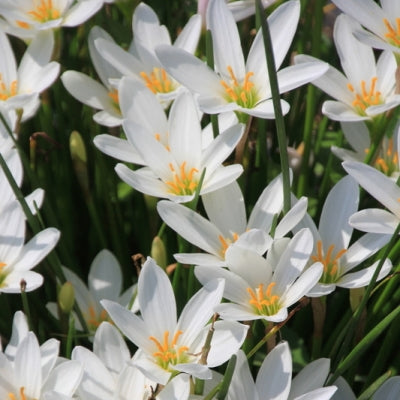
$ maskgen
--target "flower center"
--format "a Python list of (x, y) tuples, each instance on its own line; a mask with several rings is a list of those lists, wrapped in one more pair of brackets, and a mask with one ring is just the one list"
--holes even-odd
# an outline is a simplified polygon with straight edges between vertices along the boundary
[(227, 100), (231, 102), (235, 102), (242, 107), (247, 108), (252, 108), (257, 102), (257, 97), (253, 82), (251, 82), (251, 77), (255, 74), (252, 72), (247, 72), (243, 81), (244, 82), (239, 83), (235, 75), (231, 66), (228, 66), (227, 69), (230, 77), (229, 84), (225, 80), (221, 80), (220, 83), (225, 90)]
[(39, 1), (35, 1), (35, 8), (28, 12), (32, 19), (38, 22), (42, 23), (59, 18), (60, 14), (59, 10), (53, 7), (52, 0), (41, 0)]
[(400, 47), (400, 18), (396, 18), (396, 27), (394, 28), (390, 22), (385, 18), (383, 21), (387, 29), (387, 33), (384, 35), (388, 40), (389, 43), (395, 46)]
[(169, 167), (173, 175), (171, 181), (167, 181), (166, 184), (169, 188), (170, 193), (178, 195), (192, 195), (195, 191), (198, 185), (197, 181), (193, 179), (193, 176), (199, 172), (196, 168), (190, 168), (189, 172), (186, 172), (186, 160), (180, 165), (178, 173), (172, 164), (169, 164)]
[(2, 74), (0, 74), (0, 100), (4, 101), (11, 97), (15, 96), (17, 93), (17, 87), (18, 85), (17, 80), (12, 81), (9, 88), (7, 88), (7, 87), (4, 81), (3, 82)]
[(102, 322), (106, 321), (111, 323), (111, 321), (108, 316), (107, 312), (103, 309), (99, 314), (97, 314), (94, 306), (90, 306), (87, 313), (86, 314), (86, 318), (88, 326), (90, 330), (95, 331)]
[[(10, 400), (28, 400), (28, 399), (24, 392), (25, 388), (26, 387), (21, 387), (18, 394), (17, 395), (13, 393), (8, 393), (8, 396)], [(37, 399), (33, 399), (31, 400), (35, 400)]]
[(163, 369), (168, 370), (170, 365), (175, 365), (179, 363), (186, 362), (188, 358), (186, 352), (190, 349), (186, 346), (178, 346), (177, 343), (179, 337), (184, 331), (178, 330), (174, 335), (171, 341), (169, 339), (169, 331), (165, 331), (163, 337), (162, 343), (155, 338), (156, 337), (150, 336), (149, 338), (155, 345), (157, 349), (153, 354), (156, 359), (157, 364), (161, 366)]
[[(374, 162), (374, 166), (383, 173), (388, 176), (391, 176), (394, 172), (398, 171), (398, 155), (397, 151), (394, 151), (394, 145), (393, 140), (391, 137), (387, 142), (386, 148), (383, 149), (380, 156), (378, 156)], [(367, 149), (365, 151), (367, 155), (371, 149)]]
[(110, 89), (112, 90), (108, 92), (108, 95), (111, 99), (113, 107), (120, 113), (121, 113), (119, 105), (119, 101), (118, 90), (116, 89)]
[(371, 80), (369, 91), (366, 83), (363, 79), (361, 82), (361, 94), (357, 92), (352, 84), (350, 83), (347, 84), (348, 89), (356, 96), (352, 104), (360, 115), (366, 115), (365, 110), (369, 107), (375, 105), (381, 104), (382, 102), (381, 96), (381, 92), (376, 90), (376, 85), (378, 78), (374, 76)]
[(222, 257), (226, 257), (225, 256), (226, 251), (231, 244), (235, 242), (239, 238), (239, 234), (238, 234), (235, 232), (232, 233), (232, 238), (233, 239), (224, 237), (221, 235), (219, 235), (218, 238), (221, 244), (221, 248), (220, 253)]
[(7, 264), (3, 262), (0, 262), (0, 289), (3, 285), (3, 283), (7, 275), (7, 273), (5, 272), (3, 272), (4, 266), (5, 268)]
[(264, 315), (268, 316), (275, 315), (279, 311), (280, 307), (279, 301), (280, 297), (277, 295), (272, 294), (273, 289), (276, 284), (275, 282), (271, 282), (264, 292), (264, 285), (260, 284), (254, 291), (250, 286), (247, 290), (250, 296), (249, 303), (253, 308), (259, 315)]
[(164, 68), (159, 68), (155, 67), (149, 75), (145, 71), (140, 72), (140, 76), (144, 79), (146, 85), (154, 94), (159, 93), (166, 93), (170, 92), (174, 90), (174, 86), (167, 73)]
[(347, 250), (343, 249), (339, 250), (334, 256), (334, 245), (330, 245), (327, 252), (326, 256), (324, 258), (324, 253), (322, 245), (322, 241), (317, 241), (317, 254), (311, 257), (314, 262), (321, 262), (323, 265), (323, 273), (320, 279), (319, 283), (330, 284), (336, 282), (340, 275), (340, 271), (339, 260)]

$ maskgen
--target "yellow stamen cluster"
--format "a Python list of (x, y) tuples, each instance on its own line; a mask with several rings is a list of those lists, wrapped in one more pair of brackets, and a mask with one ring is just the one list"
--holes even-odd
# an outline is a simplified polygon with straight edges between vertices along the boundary
[(321, 262), (323, 265), (323, 273), (320, 282), (326, 284), (335, 283), (339, 276), (340, 271), (338, 262), (341, 257), (346, 253), (347, 249), (342, 249), (337, 252), (334, 257), (334, 250), (335, 246), (333, 244), (329, 246), (326, 256), (324, 256), (322, 241), (317, 241), (317, 254), (311, 257), (314, 262)]
[[(388, 176), (390, 176), (399, 169), (398, 164), (399, 160), (397, 151), (394, 150), (393, 138), (388, 139), (386, 149), (384, 145), (384, 147), (379, 155), (374, 162), (374, 166), (383, 173)], [(370, 150), (366, 148), (366, 154), (368, 154)]]
[(198, 181), (194, 180), (194, 175), (199, 172), (196, 168), (192, 168), (186, 173), (186, 160), (180, 165), (178, 173), (172, 164), (169, 164), (169, 167), (173, 175), (171, 181), (167, 181), (166, 184), (169, 188), (170, 193), (178, 195), (193, 195), (198, 185)]
[(17, 89), (18, 85), (17, 80), (12, 81), (10, 85), (10, 88), (8, 89), (4, 81), (3, 82), (2, 74), (0, 74), (0, 100), (4, 101), (11, 97), (15, 96), (17, 93)]
[(347, 84), (348, 89), (356, 96), (352, 104), (360, 115), (365, 115), (365, 109), (371, 106), (377, 105), (382, 103), (381, 95), (380, 91), (376, 90), (376, 86), (378, 78), (374, 76), (371, 80), (369, 91), (367, 87), (367, 83), (363, 80), (361, 82), (361, 93), (356, 92), (354, 86), (350, 83)]
[[(19, 396), (18, 397), (13, 393), (8, 393), (8, 396), (10, 400), (27, 400), (27, 398), (24, 392), (25, 388), (23, 387), (21, 387), (19, 392)], [(33, 400), (35, 400), (34, 398)]]
[(221, 248), (220, 253), (222, 257), (224, 257), (227, 249), (228, 249), (229, 245), (235, 242), (239, 237), (239, 235), (235, 232), (233, 232), (232, 235), (232, 239), (223, 237), (222, 235), (219, 235), (218, 238), (221, 244)]
[(249, 304), (253, 307), (256, 312), (260, 315), (272, 316), (278, 312), (280, 308), (279, 299), (281, 298), (277, 295), (273, 295), (272, 292), (273, 289), (276, 284), (275, 282), (271, 282), (264, 292), (264, 285), (261, 283), (254, 291), (250, 286), (247, 290), (250, 296)]
[(387, 29), (387, 34), (386, 32), (385, 37), (388, 39), (389, 43), (395, 46), (400, 47), (400, 18), (396, 18), (396, 27), (393, 27), (391, 23), (385, 18), (383, 21)]
[(118, 90), (116, 89), (112, 89), (112, 90), (108, 92), (108, 96), (111, 98), (113, 106), (120, 114), (119, 99)]
[(228, 66), (227, 69), (230, 77), (230, 81), (228, 84), (225, 80), (221, 80), (220, 83), (223, 87), (227, 95), (227, 100), (231, 102), (235, 102), (241, 106), (245, 108), (253, 108), (257, 101), (257, 97), (254, 88), (254, 84), (251, 80), (251, 77), (255, 74), (252, 72), (247, 72), (243, 81), (239, 83), (231, 66)]
[(36, 2), (36, 7), (27, 13), (32, 17), (33, 21), (34, 20), (42, 23), (56, 19), (60, 17), (60, 11), (53, 7), (52, 0), (41, 0)]
[(166, 93), (170, 92), (174, 90), (174, 86), (167, 73), (163, 68), (159, 68), (155, 67), (149, 75), (145, 71), (140, 72), (140, 76), (142, 77), (145, 82), (146, 86), (155, 94), (160, 93)]
[(103, 309), (98, 315), (96, 312), (94, 307), (90, 306), (87, 313), (87, 318), (86, 318), (89, 328), (93, 330), (96, 330), (101, 323), (105, 321), (111, 322), (106, 311)]
[(152, 354), (157, 360), (158, 365), (167, 370), (169, 369), (169, 364), (175, 365), (186, 360), (185, 353), (190, 349), (186, 346), (177, 346), (178, 338), (184, 331), (178, 330), (174, 335), (170, 343), (169, 338), (169, 331), (165, 331), (163, 337), (163, 341), (162, 343), (152, 336), (149, 337), (150, 340), (156, 344), (157, 350)]

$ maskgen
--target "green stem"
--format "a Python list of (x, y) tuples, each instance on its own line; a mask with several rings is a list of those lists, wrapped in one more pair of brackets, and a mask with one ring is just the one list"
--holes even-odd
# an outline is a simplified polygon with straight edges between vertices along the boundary
[(287, 149), (287, 143), (285, 127), (280, 97), (275, 62), (273, 54), (272, 40), (267, 19), (261, 17), (263, 10), (261, 0), (256, 0), (256, 11), (260, 19), (266, 57), (270, 87), (271, 87), (272, 98), (275, 114), (275, 119), (282, 172), (284, 201), (283, 209), (284, 213), (288, 212), (291, 204), (290, 195), (290, 182), (289, 163)]

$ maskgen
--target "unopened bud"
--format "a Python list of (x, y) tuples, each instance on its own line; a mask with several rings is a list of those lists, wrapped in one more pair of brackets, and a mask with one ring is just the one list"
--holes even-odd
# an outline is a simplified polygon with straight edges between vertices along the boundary
[(89, 195), (89, 183), (87, 167), (87, 157), (86, 152), (85, 145), (81, 136), (78, 131), (73, 131), (70, 136), (70, 152), (75, 173), (85, 196)]
[(162, 240), (159, 236), (156, 236), (153, 240), (150, 254), (151, 256), (161, 268), (165, 269), (167, 265), (167, 258), (165, 246)]
[(58, 304), (62, 312), (68, 314), (71, 312), (74, 306), (75, 299), (75, 295), (73, 286), (70, 281), (69, 283), (68, 281), (62, 285), (60, 290), (58, 294)]

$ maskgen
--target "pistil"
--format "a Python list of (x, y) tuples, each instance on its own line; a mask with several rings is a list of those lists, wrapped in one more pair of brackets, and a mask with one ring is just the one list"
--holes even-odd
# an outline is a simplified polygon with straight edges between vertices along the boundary
[(374, 105), (378, 105), (382, 103), (381, 95), (380, 91), (376, 90), (377, 82), (378, 78), (374, 76), (371, 80), (368, 90), (367, 84), (363, 79), (360, 84), (361, 89), (361, 93), (359, 93), (355, 90), (354, 86), (350, 83), (347, 84), (348, 89), (354, 94), (355, 98), (352, 103), (352, 104), (360, 115), (365, 115), (365, 110), (369, 107)]
[(264, 292), (264, 284), (261, 283), (254, 291), (250, 286), (247, 290), (250, 296), (249, 303), (259, 315), (263, 315), (270, 316), (276, 314), (279, 310), (280, 306), (279, 304), (280, 296), (272, 294), (273, 289), (276, 284), (275, 282), (271, 282)]
[(164, 68), (159, 68), (155, 67), (149, 75), (145, 71), (140, 72), (140, 76), (142, 77), (145, 82), (146, 86), (155, 94), (160, 93), (166, 93), (170, 92), (174, 90), (174, 86), (167, 73)]
[(198, 181), (194, 180), (194, 175), (200, 172), (195, 168), (190, 168), (188, 172), (186, 172), (186, 160), (179, 167), (179, 171), (177, 171), (172, 164), (169, 164), (169, 167), (172, 173), (172, 180), (165, 182), (169, 188), (171, 193), (178, 195), (192, 195), (195, 191), (198, 185)]

